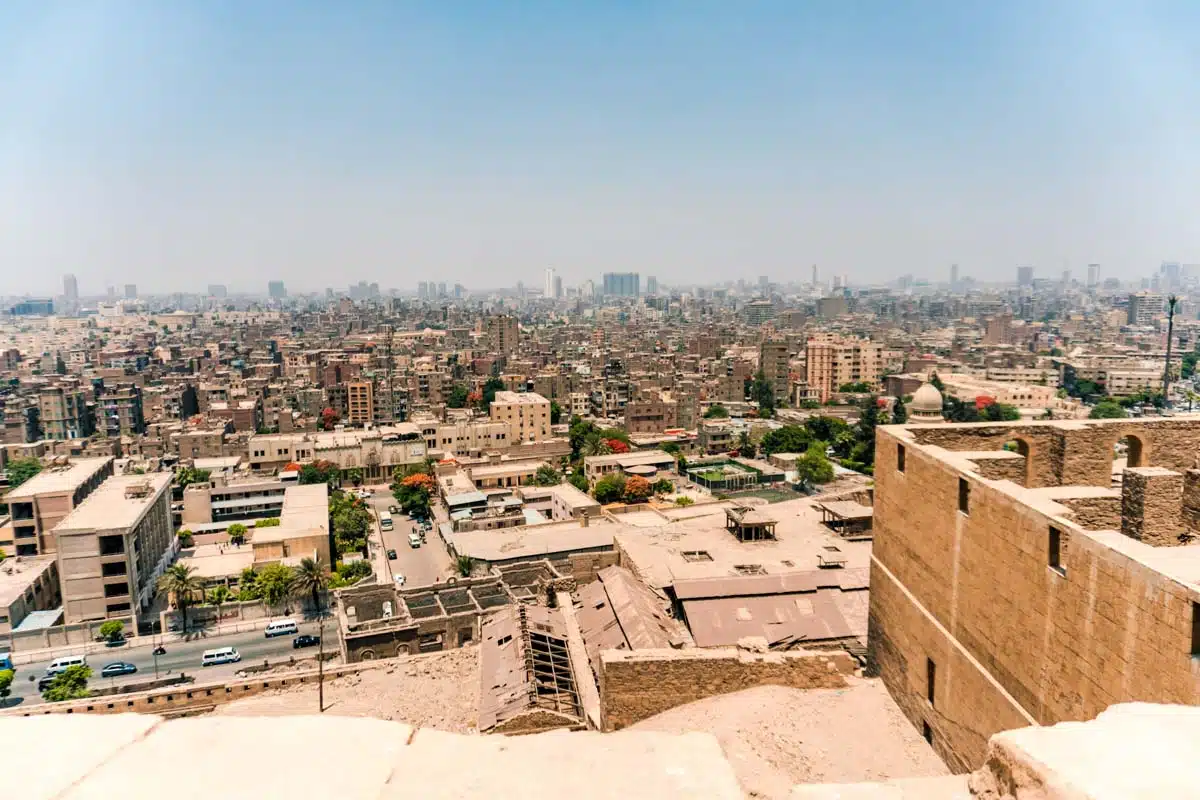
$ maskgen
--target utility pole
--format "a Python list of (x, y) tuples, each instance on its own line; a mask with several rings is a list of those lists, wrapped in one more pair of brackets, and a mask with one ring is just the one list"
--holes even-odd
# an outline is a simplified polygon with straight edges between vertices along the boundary
[(319, 647), (318, 662), (318, 682), (319, 704), (319, 713), (323, 713), (324, 708), (323, 697), (323, 666), (324, 660), (323, 656), (324, 634), (324, 614), (318, 610), (319, 618), (319, 630), (318, 643)]
[(1168, 406), (1170, 379), (1170, 368), (1172, 352), (1173, 326), (1173, 320), (1178, 300), (1177, 295), (1170, 295), (1168, 299), (1168, 326), (1166, 354), (1162, 388), (1164, 406)]

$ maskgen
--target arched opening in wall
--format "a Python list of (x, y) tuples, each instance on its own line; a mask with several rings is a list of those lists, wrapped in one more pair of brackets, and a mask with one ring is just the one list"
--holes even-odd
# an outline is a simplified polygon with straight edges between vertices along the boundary
[(1031, 456), (1031, 448), (1029, 442), (1022, 438), (1016, 438), (1006, 442), (1004, 446), (1004, 450), (1018, 454), (1024, 459), (1023, 481), (1022, 485), (1028, 487), (1032, 486), (1032, 479), (1034, 474)]
[(1119, 486), (1122, 482), (1122, 474), (1125, 468), (1147, 466), (1143, 441), (1136, 435), (1127, 434), (1119, 439), (1114, 446), (1112, 474), (1113, 472), (1112, 486)]

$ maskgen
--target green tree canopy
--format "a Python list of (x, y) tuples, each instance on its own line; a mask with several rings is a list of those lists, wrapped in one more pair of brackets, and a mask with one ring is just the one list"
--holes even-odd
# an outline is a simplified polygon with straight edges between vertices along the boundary
[(197, 483), (203, 483), (208, 481), (211, 475), (210, 470), (200, 469), (193, 467), (183, 467), (176, 473), (175, 480), (176, 484), (182, 488)]
[(552, 425), (557, 425), (560, 423), (563, 411), (560, 405), (555, 400), (551, 400), (550, 407), (550, 421)]
[(468, 389), (464, 386), (460, 384), (454, 384), (447, 396), (446, 405), (450, 408), (459, 409), (464, 408), (467, 404), (469, 393)]
[(562, 478), (559, 472), (549, 465), (542, 465), (537, 470), (534, 477), (534, 485), (544, 487), (557, 485), (561, 482)]
[(769, 431), (762, 437), (760, 445), (764, 455), (770, 455), (781, 452), (794, 453), (804, 453), (813, 437), (805, 427), (797, 425), (785, 425), (780, 428)]
[(596, 500), (603, 504), (619, 502), (625, 492), (625, 477), (619, 473), (612, 473), (597, 480), (593, 489), (593, 494)]
[(496, 393), (507, 389), (504, 381), (496, 377), (490, 377), (484, 384), (481, 391), (480, 409), (486, 412), (490, 411), (490, 406), (494, 402)]
[(202, 594), (204, 586), (203, 581), (195, 572), (195, 568), (178, 562), (168, 567), (158, 580), (157, 589), (168, 594), (181, 614), (182, 629), (185, 634), (188, 628), (188, 609)]
[(264, 566), (258, 575), (257, 583), (261, 593), (262, 600), (269, 606), (275, 607), (281, 605), (286, 599), (292, 595), (295, 576), (294, 571), (280, 563), (273, 563)]
[(797, 477), (800, 482), (810, 485), (819, 485), (832, 481), (835, 475), (833, 467), (819, 446), (809, 447), (807, 452), (796, 461)]
[(730, 416), (728, 411), (725, 406), (719, 403), (715, 403), (708, 408), (704, 413), (704, 417), (709, 419), (720, 418), (727, 418)]
[(1127, 417), (1127, 411), (1119, 404), (1110, 400), (1104, 400), (1094, 406), (1089, 413), (1089, 418), (1094, 419), (1108, 419), (1123, 418)]
[(14, 669), (4, 669), (0, 671), (0, 709), (6, 704), (7, 698), (11, 692), (11, 688), (15, 675)]
[(326, 483), (336, 485), (340, 477), (340, 470), (336, 465), (326, 460), (318, 460), (302, 466), (299, 475), (298, 482), (303, 485)]
[(321, 594), (328, 588), (330, 581), (330, 575), (328, 571), (318, 558), (304, 557), (295, 569), (291, 589), (295, 596), (310, 599), (314, 610), (319, 610)]
[(101, 624), (98, 632), (100, 637), (109, 641), (115, 641), (121, 639), (124, 631), (124, 623), (120, 620), (108, 620)]
[(9, 481), (10, 490), (18, 487), (39, 473), (42, 469), (42, 464), (40, 460), (32, 457), (18, 458), (9, 461), (6, 470)]
[(42, 693), (43, 699), (48, 702), (58, 702), (88, 697), (90, 693), (88, 689), (88, 680), (92, 674), (92, 670), (84, 664), (70, 667), (57, 675)]

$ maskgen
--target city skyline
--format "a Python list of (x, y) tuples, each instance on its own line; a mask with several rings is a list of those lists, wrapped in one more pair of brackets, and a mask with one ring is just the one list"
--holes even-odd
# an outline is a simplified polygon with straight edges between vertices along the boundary
[(549, 265), (568, 287), (613, 270), (655, 275), (665, 285), (769, 274), (780, 282), (820, 265), (822, 274), (876, 284), (904, 274), (942, 275), (957, 262), (964, 277), (1010, 273), (1017, 264), (1034, 264), (1045, 276), (1102, 263), (1107, 277), (1148, 276), (1164, 258), (1199, 262), (1200, 224), (1192, 219), (1200, 161), (1189, 145), (1200, 128), (1187, 32), (1200, 20), (1200, 9), (1180, 4), (1016, 3), (997, 8), (867, 6), (818, 10), (777, 3), (626, 8), (588, 5), (564, 9), (359, 3), (351, 15), (323, 3), (263, 6), (186, 2), (165, 6), (99, 3), (25, 4), (0, 9), (0, 102), (13, 111), (0, 122), (0, 245), (9, 291), (47, 294), (60, 290), (62, 274), (76, 274), (82, 287), (134, 284), (144, 293), (174, 292), (183, 281), (262, 287), (278, 277), (296, 291), (318, 291), (343, 275), (406, 289), (435, 274), (472, 286), (538, 284)]

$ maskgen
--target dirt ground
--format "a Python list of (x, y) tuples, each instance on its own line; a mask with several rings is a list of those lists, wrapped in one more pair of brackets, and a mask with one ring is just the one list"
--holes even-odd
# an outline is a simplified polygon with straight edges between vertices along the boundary
[[(438, 653), (396, 660), (385, 667), (367, 670), (327, 681), (325, 685), (325, 713), (345, 716), (366, 717), (402, 722), (410, 725), (466, 734), (476, 730), (480, 685), (477, 647), (466, 647)], [(316, 687), (305, 687), (268, 692), (217, 707), (212, 713), (220, 715), (263, 716), (280, 716), (316, 713), (318, 700)]]
[(671, 732), (706, 731), (716, 736), (749, 798), (787, 798), (794, 783), (843, 783), (886, 780), (893, 778), (946, 775), (950, 773), (900, 711), (879, 681), (855, 679), (849, 688), (836, 690), (801, 690), (770, 686), (710, 698), (670, 710), (633, 726), (629, 729)]

